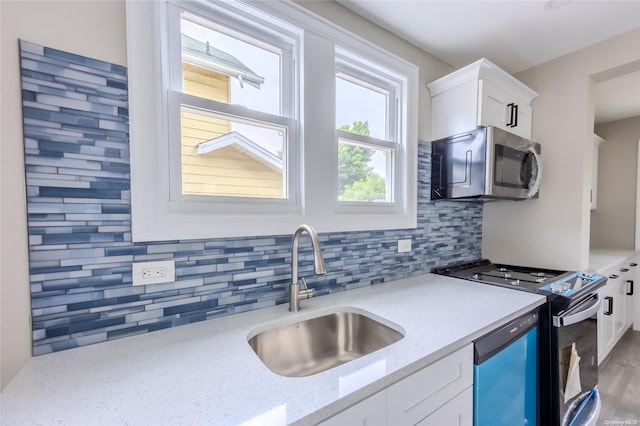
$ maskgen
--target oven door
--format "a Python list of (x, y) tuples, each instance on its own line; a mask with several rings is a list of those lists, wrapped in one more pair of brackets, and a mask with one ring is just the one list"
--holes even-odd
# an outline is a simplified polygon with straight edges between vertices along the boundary
[[(601, 303), (601, 299), (598, 293), (591, 293), (570, 306), (569, 308), (553, 317), (553, 331), (557, 338), (554, 353), (554, 383), (558, 416), (557, 423), (563, 426), (593, 424), (597, 421), (600, 409), (600, 399), (597, 389), (598, 370), (597, 365), (597, 312)], [(576, 423), (579, 418), (581, 423)]]

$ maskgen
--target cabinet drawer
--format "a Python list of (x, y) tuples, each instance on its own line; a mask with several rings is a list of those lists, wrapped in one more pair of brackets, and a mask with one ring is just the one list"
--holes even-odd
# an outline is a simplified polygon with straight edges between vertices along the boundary
[(387, 426), (387, 422), (386, 389), (341, 412), (325, 421), (319, 424), (322, 426), (342, 426), (346, 425), (379, 426)]
[(470, 387), (438, 409), (423, 420), (418, 423), (419, 426), (471, 426), (473, 422), (473, 386)]
[(462, 349), (428, 366), (422, 370), (388, 388), (387, 399), (389, 424), (418, 424), (473, 384), (473, 345), (471, 344)]

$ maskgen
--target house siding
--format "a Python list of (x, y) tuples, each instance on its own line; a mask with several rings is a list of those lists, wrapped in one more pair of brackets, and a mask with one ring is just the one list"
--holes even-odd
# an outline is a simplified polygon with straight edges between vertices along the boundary
[[(282, 171), (267, 166), (258, 159), (233, 148), (224, 148), (205, 154), (198, 154), (198, 144), (230, 133), (232, 129), (229, 121), (194, 112), (183, 110), (181, 114), (181, 164), (182, 190), (183, 194), (194, 195), (241, 196), (252, 197), (282, 198), (285, 194)], [(207, 69), (183, 62), (183, 91), (188, 94), (225, 103), (230, 103), (230, 77)]]

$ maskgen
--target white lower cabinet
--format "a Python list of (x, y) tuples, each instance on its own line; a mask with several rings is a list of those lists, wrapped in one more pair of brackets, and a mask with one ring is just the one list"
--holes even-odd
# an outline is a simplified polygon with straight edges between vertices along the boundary
[(598, 290), (602, 300), (602, 304), (597, 315), (598, 341), (598, 363), (602, 362), (613, 347), (615, 343), (615, 319), (614, 315), (616, 311), (614, 303), (614, 287), (618, 285), (617, 279), (609, 278), (606, 285)]
[(603, 302), (598, 314), (598, 363), (601, 363), (615, 346), (619, 340), (632, 324), (634, 315), (634, 294), (637, 280), (640, 270), (637, 265), (638, 257), (632, 257), (616, 265), (600, 272), (603, 275), (609, 277), (606, 285), (598, 290)]
[[(431, 414), (468, 388), (473, 385), (473, 353), (472, 344), (434, 363), (414, 374), (387, 388), (388, 420), (390, 425), (414, 425), (419, 424)], [(472, 408), (472, 401), (469, 406)]]
[(630, 270), (629, 275), (625, 282), (624, 288), (626, 301), (625, 306), (625, 329), (634, 324), (635, 310), (635, 300), (637, 297), (635, 294), (637, 290), (638, 280), (640, 273), (640, 269), (638, 266), (639, 256), (635, 255), (630, 261), (627, 266)]
[(473, 388), (471, 385), (463, 392), (429, 415), (417, 424), (420, 426), (460, 426), (471, 425), (473, 421)]
[(386, 397), (386, 389), (376, 394), (343, 411), (320, 424), (326, 426), (385, 426), (388, 424), (387, 420)]
[(473, 399), (472, 395), (473, 375), (473, 345), (471, 344), (437, 361), (414, 374), (401, 380), (382, 391), (327, 420), (323, 425), (361, 425), (366, 426), (386, 424), (395, 426), (414, 425), (450, 425), (471, 426), (473, 416)]

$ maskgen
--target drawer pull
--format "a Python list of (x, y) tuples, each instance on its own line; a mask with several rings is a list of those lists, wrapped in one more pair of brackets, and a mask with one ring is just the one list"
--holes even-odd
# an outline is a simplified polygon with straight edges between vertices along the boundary
[(613, 314), (613, 297), (609, 296), (607, 296), (604, 298), (607, 302), (607, 310), (603, 314), (609, 316)]
[(628, 272), (630, 270), (627, 268), (621, 268), (620, 271), (624, 273), (624, 272)]
[(619, 278), (619, 275), (615, 274), (610, 275), (608, 278), (611, 279), (615, 279)]

